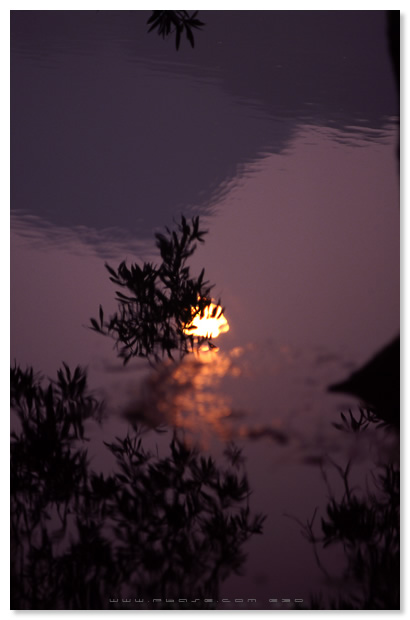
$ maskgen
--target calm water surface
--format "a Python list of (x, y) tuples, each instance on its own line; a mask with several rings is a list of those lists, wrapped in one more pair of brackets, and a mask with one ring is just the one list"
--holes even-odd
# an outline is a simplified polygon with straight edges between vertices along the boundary
[[(230, 576), (221, 588), (221, 597), (257, 599), (257, 609), (271, 609), (270, 598), (304, 598), (326, 587), (341, 593), (340, 582), (325, 583), (308, 542), (300, 535), (300, 527), (284, 513), (305, 519), (326, 503), (326, 490), (317, 464), (326, 454), (342, 463), (355, 454), (359, 479), (374, 456), (394, 449), (394, 439), (373, 431), (365, 441), (342, 440), (332, 423), (339, 420), (339, 412), (357, 405), (356, 399), (327, 393), (327, 385), (343, 379), (395, 336), (399, 328), (399, 225), (397, 161), (397, 103), (382, 12), (201, 12), (206, 25), (193, 51), (184, 40), (177, 54), (173, 41), (146, 34), (148, 12), (60, 11), (12, 12), (11, 134), (12, 190), (12, 292), (11, 358), (53, 377), (62, 361), (88, 367), (90, 386), (107, 401), (107, 419), (102, 429), (90, 427), (95, 465), (109, 469), (99, 441), (127, 431), (123, 411), (143, 411), (146, 424), (178, 425), (219, 460), (225, 442), (233, 438), (245, 450), (254, 510), (267, 514), (263, 535), (251, 540), (243, 576)], [(210, 233), (191, 261), (194, 273), (204, 268), (225, 308), (231, 330), (217, 340), (221, 350), (199, 361), (193, 358), (155, 370), (141, 361), (122, 368), (111, 343), (85, 328), (101, 302), (107, 313), (115, 309), (114, 291), (103, 265), (155, 258), (154, 232), (178, 220), (180, 214), (199, 215)], [(336, 550), (326, 553), (335, 567), (343, 562)], [(146, 440), (165, 448), (167, 439), (155, 436)]]

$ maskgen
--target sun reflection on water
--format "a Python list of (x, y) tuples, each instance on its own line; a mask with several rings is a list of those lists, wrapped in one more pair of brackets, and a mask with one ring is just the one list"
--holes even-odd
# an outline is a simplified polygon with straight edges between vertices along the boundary
[(221, 390), (221, 383), (224, 377), (238, 377), (242, 373), (236, 361), (244, 351), (238, 347), (227, 353), (214, 346), (204, 344), (196, 351), (186, 356), (178, 363), (166, 362), (154, 371), (148, 379), (137, 401), (130, 402), (124, 416), (132, 423), (142, 422), (150, 426), (169, 424), (200, 434), (202, 438), (210, 433), (215, 433), (219, 436), (229, 438), (232, 431), (230, 422), (240, 414), (232, 408), (232, 398)]
[(229, 325), (223, 313), (223, 308), (217, 304), (211, 303), (201, 312), (200, 312), (198, 307), (194, 309), (195, 315), (191, 322), (186, 325), (184, 329), (184, 333), (199, 337), (212, 338), (216, 338), (221, 334), (229, 331)]

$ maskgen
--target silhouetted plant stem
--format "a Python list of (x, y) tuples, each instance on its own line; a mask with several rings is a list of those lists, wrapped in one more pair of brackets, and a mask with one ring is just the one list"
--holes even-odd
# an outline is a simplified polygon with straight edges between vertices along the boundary
[(211, 303), (210, 292), (212, 288), (204, 279), (204, 268), (196, 279), (191, 276), (187, 260), (195, 251), (197, 242), (203, 243), (203, 237), (207, 231), (199, 229), (199, 217), (192, 218), (190, 225), (183, 215), (180, 223), (174, 231), (166, 229), (167, 235), (156, 233), (157, 245), (163, 262), (159, 266), (146, 262), (141, 266), (135, 264), (128, 268), (123, 260), (116, 271), (106, 264), (111, 281), (126, 292), (116, 291), (118, 311), (105, 321), (103, 307), (99, 306), (99, 319), (91, 318), (91, 329), (98, 333), (112, 337), (115, 341), (119, 356), (127, 363), (131, 358), (136, 356), (158, 361), (166, 354), (171, 360), (175, 354), (184, 355), (207, 340), (203, 337), (197, 338), (187, 332), (188, 326), (197, 315), (202, 316)]
[[(309, 609), (400, 609), (400, 562), (399, 465), (398, 461), (375, 465), (376, 471), (372, 473), (373, 483), (372, 488), (367, 482), (365, 489), (352, 486), (350, 479), (353, 462), (350, 458), (344, 467), (328, 457), (328, 462), (336, 471), (343, 484), (343, 494), (339, 499), (330, 486), (326, 471), (321, 466), (322, 476), (328, 491), (328, 502), (325, 513), (321, 519), (320, 528), (316, 529), (314, 523), (317, 513), (316, 509), (311, 520), (304, 523), (295, 517), (291, 517), (301, 526), (303, 535), (312, 546), (317, 565), (326, 577), (330, 585), (339, 579), (340, 575), (332, 575), (323, 562), (318, 549), (320, 544), (324, 550), (331, 545), (340, 545), (344, 552), (346, 563), (342, 575), (345, 583), (356, 584), (355, 587), (345, 588), (341, 596), (324, 601), (322, 596), (312, 596)], [(351, 433), (366, 432), (370, 422), (380, 427), (379, 420), (362, 415), (359, 421), (350, 413)], [(336, 427), (345, 432), (349, 430), (349, 422), (347, 417), (342, 415), (343, 424)]]

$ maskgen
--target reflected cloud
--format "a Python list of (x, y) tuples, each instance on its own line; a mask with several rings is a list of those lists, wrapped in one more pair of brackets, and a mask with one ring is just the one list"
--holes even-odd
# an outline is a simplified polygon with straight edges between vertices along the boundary
[(199, 431), (206, 434), (212, 432), (225, 439), (230, 438), (232, 433), (230, 422), (242, 415), (233, 409), (231, 397), (220, 390), (221, 380), (226, 377), (240, 377), (241, 370), (236, 361), (244, 352), (240, 346), (227, 353), (223, 352), (216, 347), (203, 346), (197, 352), (187, 355), (177, 364), (169, 362), (163, 363), (152, 373), (143, 387), (139, 396), (130, 401), (124, 412), (124, 417), (133, 425), (144, 424), (151, 427), (167, 424), (193, 431)]
[[(105, 229), (121, 222), (125, 230), (146, 236), (181, 209), (210, 213), (242, 176), (248, 164), (265, 159), (265, 154), (286, 153), (301, 125), (325, 125), (332, 138), (360, 147), (363, 141), (383, 140), (384, 129), (396, 108), (394, 83), (384, 46), (379, 44), (386, 31), (383, 12), (366, 12), (359, 16), (344, 10), (338, 14), (283, 11), (283, 16), (271, 11), (252, 12), (252, 18), (240, 11), (206, 12), (207, 32), (201, 42), (218, 41), (217, 46), (205, 44), (170, 55), (173, 45), (158, 45), (157, 37), (136, 35), (146, 32), (146, 17), (138, 12), (70, 11), (16, 11), (11, 14), (11, 39), (13, 130), (11, 137), (13, 208), (26, 208), (61, 225), (85, 224)], [(177, 114), (191, 130), (181, 132), (180, 124), (173, 122)], [(323, 76), (327, 88), (318, 88), (318, 76)], [(378, 71), (368, 71), (369, 60)], [(28, 138), (33, 148), (22, 148)], [(366, 54), (362, 47), (366, 35)], [(34, 113), (27, 115), (27, 105)]]
[(241, 427), (239, 431), (239, 435), (241, 438), (256, 439), (266, 438), (270, 439), (276, 443), (280, 445), (286, 445), (289, 443), (290, 439), (289, 435), (285, 432), (279, 429), (272, 426), (256, 426), (254, 427)]
[[(185, 356), (180, 362), (166, 361), (157, 366), (145, 380), (136, 388), (133, 382), (132, 392), (121, 408), (122, 415), (134, 428), (141, 424), (152, 428), (168, 425), (183, 429), (195, 435), (196, 439), (206, 444), (211, 437), (226, 441), (256, 441), (286, 450), (275, 455), (279, 462), (304, 460), (307, 456), (315, 458), (331, 447), (335, 450), (348, 449), (347, 441), (343, 447), (331, 424), (331, 420), (323, 426), (324, 415), (328, 416), (330, 401), (323, 400), (327, 374), (312, 386), (306, 386), (305, 373), (315, 360), (315, 355), (306, 358), (297, 349), (285, 344), (261, 347), (251, 343), (227, 351), (205, 344), (198, 350)], [(253, 385), (252, 398), (248, 398), (248, 385)], [(255, 390), (255, 381), (259, 387), (259, 395)], [(319, 392), (321, 400), (319, 409), (317, 396)], [(290, 394), (292, 394), (292, 408), (290, 404)]]
[(72, 255), (83, 256), (97, 256), (107, 258), (116, 258), (127, 252), (136, 256), (147, 256), (152, 249), (151, 243), (142, 239), (135, 240), (135, 236), (127, 235), (126, 231), (119, 227), (111, 227), (103, 229), (81, 225), (67, 226), (59, 226), (40, 216), (27, 213), (18, 209), (11, 211), (10, 218), (11, 231), (31, 246), (44, 250), (65, 249)]

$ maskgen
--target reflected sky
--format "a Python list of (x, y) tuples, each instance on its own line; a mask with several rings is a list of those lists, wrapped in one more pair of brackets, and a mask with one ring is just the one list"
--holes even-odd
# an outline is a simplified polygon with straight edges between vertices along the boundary
[[(206, 278), (215, 283), (214, 296), (221, 298), (227, 310), (230, 331), (222, 337), (230, 348), (268, 341), (275, 351), (287, 346), (293, 350), (316, 350), (345, 361), (328, 376), (329, 384), (344, 375), (344, 364), (359, 365), (394, 336), (398, 328), (399, 248), (397, 242), (399, 232), (398, 191), (395, 174), (395, 134), (390, 129), (390, 139), (375, 144), (362, 140), (360, 148), (335, 140), (335, 131), (305, 127), (294, 139), (286, 156), (271, 155), (249, 166), (247, 179), (240, 178), (206, 223), (210, 231), (206, 242), (191, 259), (194, 273), (206, 266)], [(52, 342), (69, 342), (71, 329), (76, 333), (78, 355), (83, 359), (88, 354), (82, 338), (100, 340), (82, 327), (100, 304), (114, 310), (113, 288), (106, 275), (103, 259), (114, 265), (125, 258), (130, 262), (153, 258), (153, 243), (146, 240), (122, 241), (119, 234), (86, 227), (70, 229), (44, 224), (41, 218), (15, 215), (12, 219), (12, 342), (16, 358), (37, 365), (35, 351), (42, 351), (41, 367), (51, 369), (60, 362), (66, 348), (62, 346), (57, 360), (54, 348), (43, 348), (44, 331), (32, 330), (32, 323), (46, 325), (49, 333), (55, 332)], [(316, 369), (306, 369), (305, 380), (314, 382)], [(40, 292), (45, 295), (44, 303), (36, 304)], [(36, 319), (26, 320), (26, 307)], [(60, 320), (68, 326), (61, 332)]]
[[(397, 175), (397, 100), (387, 47), (383, 11), (334, 11), (202, 12), (206, 27), (197, 35), (195, 50), (184, 44), (176, 54), (173, 42), (146, 33), (146, 11), (14, 11), (11, 20), (11, 360), (53, 376), (62, 362), (88, 367), (90, 386), (106, 401), (107, 423), (95, 436), (106, 440), (142, 419), (149, 426), (175, 424), (217, 456), (228, 439), (245, 446), (255, 511), (269, 512), (265, 535), (252, 543), (246, 579), (228, 579), (225, 595), (268, 598), (273, 583), (279, 595), (307, 596), (322, 581), (310, 550), (292, 521), (283, 517), (284, 512), (306, 517), (325, 499), (316, 467), (325, 452), (341, 457), (353, 455), (366, 464), (376, 449), (394, 452), (398, 445), (377, 434), (340, 446), (340, 435), (331, 425), (340, 412), (356, 404), (355, 398), (326, 392), (328, 385), (340, 381), (394, 337), (399, 330), (399, 187)], [(114, 288), (103, 265), (158, 260), (152, 232), (172, 223), (181, 214), (198, 214), (209, 233), (189, 263), (197, 276), (204, 266), (206, 279), (216, 283), (212, 296), (222, 302), (230, 329), (218, 339), (219, 350), (185, 358), (180, 364), (163, 364), (155, 372), (142, 360), (123, 367), (110, 341), (86, 328), (101, 303), (107, 315), (115, 310)]]
[(383, 12), (356, 11), (354, 20), (348, 12), (295, 12), (291, 24), (287, 11), (254, 12), (249, 20), (245, 12), (206, 12), (206, 34), (199, 37), (195, 51), (183, 47), (177, 55), (169, 44), (145, 34), (146, 11), (12, 12), (11, 27), (11, 115), (12, 208), (40, 216), (58, 225), (110, 228), (121, 225), (127, 235), (151, 236), (153, 228), (168, 224), (175, 213), (195, 209), (207, 212), (246, 171), (246, 164), (269, 153), (285, 153), (300, 123), (306, 122), (342, 130), (348, 140), (355, 125), (357, 135), (379, 140), (387, 119), (396, 113), (392, 100), (393, 82), (384, 40), (385, 26)]

